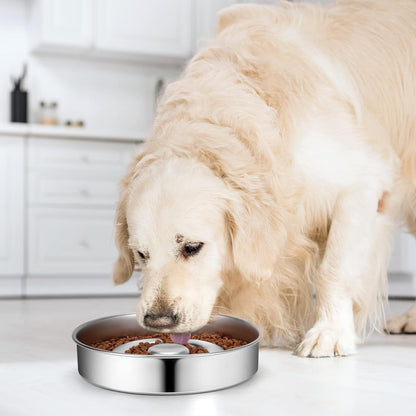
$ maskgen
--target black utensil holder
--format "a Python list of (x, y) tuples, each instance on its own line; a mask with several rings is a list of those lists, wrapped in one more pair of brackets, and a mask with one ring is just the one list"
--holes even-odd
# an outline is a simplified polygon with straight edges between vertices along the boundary
[(27, 123), (28, 121), (27, 115), (28, 99), (28, 95), (27, 91), (17, 90), (13, 90), (11, 93), (11, 122), (16, 122)]

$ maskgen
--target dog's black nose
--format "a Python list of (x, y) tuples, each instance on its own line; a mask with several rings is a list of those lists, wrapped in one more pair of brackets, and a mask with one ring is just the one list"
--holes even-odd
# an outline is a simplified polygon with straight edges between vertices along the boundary
[(156, 328), (171, 328), (177, 325), (178, 321), (178, 316), (175, 314), (171, 313), (168, 313), (164, 314), (146, 314), (144, 317), (144, 323), (147, 327)]

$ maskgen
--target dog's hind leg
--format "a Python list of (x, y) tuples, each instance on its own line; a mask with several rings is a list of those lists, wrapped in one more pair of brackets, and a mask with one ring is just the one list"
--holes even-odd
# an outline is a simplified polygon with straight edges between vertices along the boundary
[[(408, 311), (392, 318), (387, 321), (385, 329), (387, 333), (394, 334), (404, 333), (405, 334), (416, 334), (416, 302)], [(412, 210), (407, 217), (406, 221), (409, 232), (416, 238), (416, 211)], [(410, 205), (414, 206), (413, 204)]]
[(398, 334), (402, 333), (407, 334), (416, 334), (416, 302), (408, 311), (404, 313), (394, 317), (388, 320), (386, 326), (386, 332), (393, 334)]

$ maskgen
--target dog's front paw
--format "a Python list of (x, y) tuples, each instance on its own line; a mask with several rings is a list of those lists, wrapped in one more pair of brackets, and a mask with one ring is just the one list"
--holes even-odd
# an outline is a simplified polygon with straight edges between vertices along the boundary
[(355, 336), (353, 331), (347, 330), (346, 331), (341, 328), (323, 327), (315, 326), (308, 331), (304, 339), (298, 347), (295, 352), (296, 355), (304, 357), (313, 357), (315, 358), (322, 357), (347, 356), (355, 353)]
[(400, 315), (394, 317), (388, 320), (386, 326), (386, 333), (397, 334), (403, 333), (408, 334), (416, 334), (416, 303), (409, 311)]

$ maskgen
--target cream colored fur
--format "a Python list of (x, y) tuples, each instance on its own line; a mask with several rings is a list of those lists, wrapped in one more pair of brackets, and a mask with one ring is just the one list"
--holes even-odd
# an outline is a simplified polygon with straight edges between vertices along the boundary
[[(416, 0), (350, 0), (327, 6), (285, 3), (279, 6), (238, 5), (220, 13), (218, 34), (211, 44), (192, 59), (180, 80), (169, 86), (159, 106), (151, 137), (131, 167), (123, 185), (117, 220), (117, 244), (121, 254), (114, 271), (114, 281), (119, 284), (129, 279), (135, 262), (144, 269), (143, 292), (137, 308), (138, 321), (144, 326), (143, 315), (168, 308), (180, 317), (176, 332), (193, 330), (207, 322), (212, 313), (220, 311), (246, 318), (260, 326), (265, 344), (296, 347), (298, 355), (318, 357), (351, 354), (355, 349), (355, 335), (381, 322), (392, 231), (402, 219), (415, 231), (416, 173)], [(186, 259), (180, 254), (183, 241), (177, 242), (178, 233), (188, 242), (205, 242), (199, 254)], [(147, 252), (150, 258), (145, 262), (137, 255), (138, 250)], [(311, 294), (316, 286), (316, 306)]]

